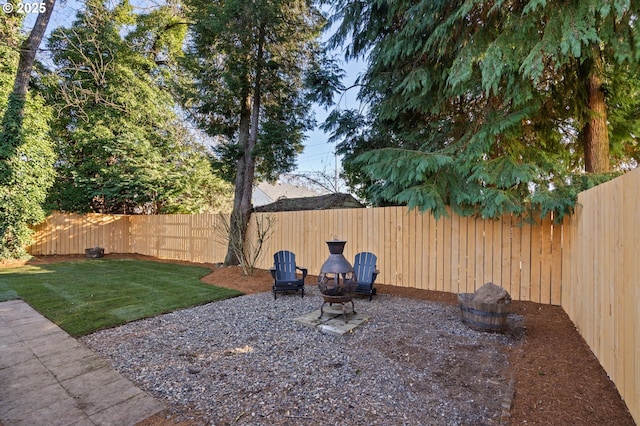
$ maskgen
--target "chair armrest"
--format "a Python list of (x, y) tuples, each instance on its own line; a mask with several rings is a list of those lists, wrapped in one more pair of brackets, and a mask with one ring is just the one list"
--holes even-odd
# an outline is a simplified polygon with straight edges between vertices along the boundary
[(380, 272), (380, 271), (376, 269), (376, 270), (373, 271), (372, 276), (372, 283), (375, 282), (375, 281), (377, 277)]
[(303, 276), (303, 281), (306, 277), (308, 272), (307, 268), (301, 267), (297, 267), (296, 265), (296, 269), (300, 270), (301, 271)]
[(275, 267), (271, 267), (269, 270), (271, 274), (272, 278), (276, 279), (276, 271)]

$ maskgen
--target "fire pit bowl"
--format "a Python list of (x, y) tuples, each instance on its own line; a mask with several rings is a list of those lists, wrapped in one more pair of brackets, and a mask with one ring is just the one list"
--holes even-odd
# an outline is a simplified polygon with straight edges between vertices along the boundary
[(318, 280), (318, 286), (324, 300), (321, 310), (320, 317), (322, 317), (324, 305), (327, 303), (331, 304), (336, 303), (342, 303), (344, 322), (347, 323), (345, 304), (350, 302), (352, 306), (352, 312), (355, 313), (355, 310), (352, 298), (357, 286), (357, 280), (352, 266), (342, 254), (347, 241), (334, 239), (326, 242), (329, 248), (330, 255), (324, 263), (321, 268)]

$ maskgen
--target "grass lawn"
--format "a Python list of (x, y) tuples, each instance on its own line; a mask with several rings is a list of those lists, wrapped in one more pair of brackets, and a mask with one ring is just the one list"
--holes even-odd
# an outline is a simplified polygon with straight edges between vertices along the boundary
[(0, 270), (0, 301), (21, 298), (74, 337), (80, 336), (101, 329), (119, 325), (135, 320), (205, 303), (237, 296), (243, 293), (234, 290), (204, 284), (198, 280), (210, 272), (207, 268), (156, 262), (125, 259), (101, 259), (15, 267)]

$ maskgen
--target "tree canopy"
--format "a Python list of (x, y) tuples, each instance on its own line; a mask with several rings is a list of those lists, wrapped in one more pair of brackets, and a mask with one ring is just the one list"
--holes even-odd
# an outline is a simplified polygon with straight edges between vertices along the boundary
[[(193, 23), (188, 52), (188, 67), (192, 70), (193, 82), (191, 90), (186, 92), (187, 102), (193, 115), (203, 130), (220, 142), (215, 162), (235, 184), (231, 237), (243, 242), (251, 206), (252, 188), (256, 174), (262, 179), (274, 179), (278, 174), (292, 170), (295, 165), (295, 157), (303, 148), (304, 132), (311, 127), (310, 110), (312, 100), (331, 101), (332, 91), (338, 84), (336, 78), (324, 71), (328, 60), (324, 58), (317, 40), (325, 20), (314, 3), (306, 0), (258, 0), (250, 2), (240, 0), (218, 1), (189, 0), (187, 4), (190, 19)], [(237, 263), (230, 249), (226, 263)], [(317, 90), (308, 90), (311, 81)]]
[(399, 203), (445, 215), (446, 204), (459, 213), (495, 217), (505, 213), (557, 212), (557, 218), (571, 211), (577, 191), (611, 177), (610, 170), (618, 171), (637, 165), (640, 94), (637, 77), (640, 54), (640, 43), (635, 24), (638, 6), (627, 1), (574, 0), (570, 1), (435, 1), (419, 0), (391, 2), (380, 0), (357, 2), (338, 0), (334, 20), (339, 26), (332, 40), (335, 47), (351, 39), (346, 56), (369, 58), (359, 97), (370, 106), (365, 115), (352, 111), (335, 111), (324, 128), (331, 130), (345, 157), (347, 180), (367, 198), (379, 203)]
[(53, 130), (60, 156), (57, 166), (58, 177), (49, 197), (49, 207), (69, 211), (127, 213), (190, 213), (211, 210), (229, 187), (212, 174), (205, 148), (194, 141), (177, 112), (172, 76), (186, 33), (184, 18), (170, 5), (155, 8), (150, 14), (135, 14), (130, 4), (125, 0), (110, 9), (100, 0), (88, 0), (71, 27), (56, 29), (49, 38), (48, 45), (52, 52), (55, 72), (45, 80), (49, 95), (57, 114)]

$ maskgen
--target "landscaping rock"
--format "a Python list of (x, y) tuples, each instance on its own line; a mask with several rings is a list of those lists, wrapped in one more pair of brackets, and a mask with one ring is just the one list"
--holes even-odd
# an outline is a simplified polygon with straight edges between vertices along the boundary
[(502, 287), (492, 283), (488, 282), (476, 290), (473, 300), (473, 302), (477, 303), (494, 304), (507, 304), (511, 302), (511, 298), (508, 292)]

